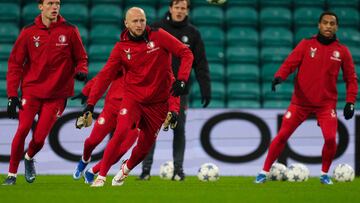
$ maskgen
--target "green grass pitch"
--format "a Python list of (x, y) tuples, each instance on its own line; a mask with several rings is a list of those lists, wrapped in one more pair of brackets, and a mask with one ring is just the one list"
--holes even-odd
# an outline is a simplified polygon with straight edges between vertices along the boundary
[[(253, 183), (254, 177), (226, 177), (222, 176), (218, 182), (200, 182), (195, 176), (187, 176), (184, 182), (179, 182), (163, 180), (156, 176), (152, 176), (150, 181), (142, 181), (136, 180), (137, 177), (131, 176), (126, 180), (123, 186), (117, 187), (111, 187), (111, 181), (112, 177), (109, 176), (105, 186), (101, 188), (92, 188), (85, 184), (82, 179), (78, 181), (74, 181), (71, 175), (66, 176), (62, 175), (39, 175), (34, 183), (30, 184), (25, 181), (23, 176), (18, 176), (16, 186), (4, 186), (0, 185), (0, 203), (25, 202), (32, 202), (37, 203), (44, 202), (51, 203), (55, 202), (68, 203), (73, 202), (84, 203), (95, 202), (99, 203), (108, 202), (120, 202), (124, 203), (135, 202), (167, 202), (171, 203), (178, 202), (186, 203), (193, 202), (215, 202), (219, 203), (230, 202), (247, 202), (245, 203), (260, 202), (264, 203), (273, 202), (285, 202), (289, 203), (300, 202), (309, 202), (313, 203), (324, 202), (328, 203), (333, 202), (359, 202), (360, 198), (360, 178), (356, 178), (353, 182), (343, 183), (339, 183), (335, 182), (334, 185), (321, 185), (318, 178), (311, 178), (306, 182), (299, 183), (281, 182), (270, 181), (259, 185)], [(2, 175), (2, 180), (6, 177)]]

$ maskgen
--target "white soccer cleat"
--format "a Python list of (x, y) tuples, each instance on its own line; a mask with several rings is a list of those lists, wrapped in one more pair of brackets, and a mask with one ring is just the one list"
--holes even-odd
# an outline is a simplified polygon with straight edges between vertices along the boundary
[(125, 179), (127, 178), (128, 174), (129, 173), (125, 173), (125, 169), (126, 161), (121, 165), (121, 167), (119, 171), (112, 180), (112, 186), (119, 186), (123, 185)]
[(105, 177), (98, 176), (94, 182), (89, 186), (92, 187), (103, 187), (105, 183), (106, 179)]

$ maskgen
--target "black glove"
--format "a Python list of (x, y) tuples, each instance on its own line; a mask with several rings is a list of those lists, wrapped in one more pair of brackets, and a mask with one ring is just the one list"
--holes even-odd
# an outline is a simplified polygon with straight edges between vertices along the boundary
[(86, 81), (87, 79), (87, 73), (82, 72), (78, 72), (77, 74), (76, 72), (75, 78), (76, 80), (81, 81)]
[(203, 108), (205, 108), (209, 105), (211, 98), (212, 97), (205, 95), (207, 96), (202, 96), (201, 103), (202, 105), (203, 103)]
[(79, 94), (73, 97), (71, 97), (71, 101), (72, 100), (80, 99), (81, 101), (82, 106), (84, 104), (85, 104), (88, 98), (87, 96), (86, 96), (82, 93)]
[(94, 111), (94, 106), (89, 104), (88, 104), (84, 109), (82, 113), (83, 114), (87, 112), (89, 112), (93, 113)]
[(186, 85), (184, 81), (177, 80), (172, 84), (171, 93), (174, 96), (179, 96), (185, 94), (185, 87)]
[(352, 103), (346, 103), (345, 108), (344, 106), (343, 114), (346, 120), (348, 120), (352, 118), (354, 114), (354, 104)]
[(272, 86), (271, 87), (273, 92), (277, 91), (276, 90), (276, 87), (275, 86), (283, 82), (283, 80), (279, 77), (277, 77), (273, 79), (272, 82)]
[(16, 107), (19, 107), (17, 108), (22, 109), (22, 105), (18, 98), (19, 97), (10, 97), (8, 100), (7, 113), (9, 118), (14, 119), (15, 119), (17, 114), (16, 113)]
[(177, 125), (178, 118), (178, 114), (176, 112), (170, 111), (172, 112), (168, 112), (167, 116), (163, 125), (164, 126), (163, 130), (166, 131), (168, 131), (169, 127), (169, 125), (171, 129), (175, 129)]

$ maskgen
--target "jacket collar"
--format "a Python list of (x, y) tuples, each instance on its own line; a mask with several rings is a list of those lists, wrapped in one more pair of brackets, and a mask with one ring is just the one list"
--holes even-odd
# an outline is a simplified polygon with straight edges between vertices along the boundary
[[(58, 26), (66, 22), (65, 18), (64, 18), (60, 15), (58, 15), (57, 20), (56, 22), (52, 23), (51, 23), (49, 28), (53, 28)], [(39, 28), (46, 29), (48, 28), (43, 24), (41, 16), (41, 14), (37, 16), (34, 21), (35, 25), (39, 27)]]
[(188, 25), (189, 23), (188, 16), (186, 16), (184, 20), (179, 22), (174, 21), (172, 20), (170, 12), (168, 11), (165, 15), (163, 19), (161, 20), (164, 22), (171, 25), (172, 26), (178, 28), (184, 27)]
[(135, 37), (131, 36), (129, 30), (127, 28), (121, 33), (120, 38), (121, 41), (133, 41), (138, 42), (144, 40), (146, 42), (150, 41), (149, 40), (148, 37), (149, 39), (149, 33), (151, 32), (151, 28), (148, 26), (146, 26), (145, 31), (145, 32), (142, 36), (138, 37)]

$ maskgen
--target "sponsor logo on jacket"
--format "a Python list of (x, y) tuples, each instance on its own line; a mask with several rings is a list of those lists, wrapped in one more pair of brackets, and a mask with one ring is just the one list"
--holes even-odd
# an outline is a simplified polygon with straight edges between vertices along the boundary
[(156, 47), (155, 43), (153, 41), (149, 41), (147, 44), (148, 51), (147, 52), (147, 53), (151, 53), (160, 49), (160, 47)]
[(40, 45), (40, 36), (33, 36), (33, 40), (35, 47), (39, 47)]
[(331, 59), (337, 61), (341, 61), (340, 54), (340, 52), (336, 50), (335, 50), (330, 58)]
[(60, 35), (58, 38), (58, 43), (56, 43), (56, 46), (67, 46), (68, 45), (66, 36), (64, 35)]

